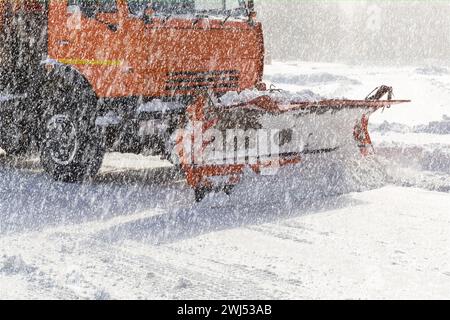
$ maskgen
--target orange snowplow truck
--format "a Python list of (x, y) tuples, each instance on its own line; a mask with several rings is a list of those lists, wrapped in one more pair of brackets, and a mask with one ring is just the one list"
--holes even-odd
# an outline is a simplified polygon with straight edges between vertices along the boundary
[(25, 153), (31, 145), (39, 146), (42, 163), (46, 171), (56, 179), (64, 181), (78, 181), (94, 174), (99, 168), (105, 149), (139, 153), (145, 149), (161, 155), (168, 155), (171, 148), (168, 138), (175, 129), (188, 104), (199, 91), (209, 90), (219, 95), (230, 90), (239, 91), (258, 86), (262, 81), (264, 49), (261, 24), (256, 22), (252, 1), (232, 0), (55, 0), (48, 1), (27, 0), (0, 0), (0, 58), (2, 105), (0, 147), (12, 154)]
[(304, 158), (337, 151), (366, 156), (373, 152), (368, 129), (368, 117), (377, 110), (406, 100), (392, 100), (392, 87), (380, 86), (363, 100), (324, 99), (310, 92), (293, 94), (276, 90), (266, 90), (262, 81), (264, 62), (264, 48), (262, 26), (256, 19), (253, 0), (231, 0), (0, 0), (0, 147), (10, 154), (20, 154), (32, 149), (39, 150), (42, 166), (54, 179), (69, 182), (81, 181), (96, 174), (100, 167), (106, 150), (158, 155), (181, 167), (189, 185), (193, 187), (198, 201), (212, 190), (230, 190), (248, 169), (258, 173), (275, 171), (282, 166), (300, 163)]

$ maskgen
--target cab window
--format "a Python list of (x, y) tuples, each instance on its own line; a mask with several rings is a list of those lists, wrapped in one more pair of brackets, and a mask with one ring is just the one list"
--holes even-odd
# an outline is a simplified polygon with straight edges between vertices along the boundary
[(152, 0), (128, 0), (128, 7), (131, 14), (139, 17), (143, 16), (146, 8), (150, 7), (154, 10), (156, 14), (167, 14), (171, 15), (178, 14), (207, 14), (232, 15), (241, 15), (246, 13), (246, 9), (245, 0)]
[(117, 12), (117, 5), (116, 0), (68, 0), (68, 6), (78, 6), (81, 12), (88, 17), (94, 17), (98, 13), (113, 13)]
[(237, 15), (241, 14), (246, 11), (246, 5), (245, 0), (195, 0), (195, 10), (198, 12), (215, 13), (229, 15)]
[(195, 0), (157, 0), (152, 2), (152, 8), (155, 12), (159, 13), (172, 14), (185, 14), (194, 13), (195, 9)]
[(222, 0), (196, 0), (195, 3), (195, 7), (196, 11), (221, 11), (225, 10), (226, 6), (226, 2)]

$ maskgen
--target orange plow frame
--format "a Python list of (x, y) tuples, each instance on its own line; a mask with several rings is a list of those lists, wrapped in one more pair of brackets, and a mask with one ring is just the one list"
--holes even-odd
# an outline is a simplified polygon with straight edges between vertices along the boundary
[[(292, 101), (288, 104), (278, 102), (266, 94), (244, 103), (240, 103), (225, 107), (217, 105), (217, 108), (226, 108), (226, 110), (241, 109), (258, 110), (272, 114), (277, 114), (301, 110), (308, 110), (312, 111), (328, 109), (342, 110), (340, 109), (362, 108), (368, 110), (363, 115), (360, 122), (355, 125), (353, 135), (362, 155), (367, 156), (374, 153), (368, 129), (369, 118), (371, 114), (380, 109), (388, 108), (397, 104), (410, 102), (410, 100), (377, 100), (381, 98), (376, 96), (376, 100), (369, 98), (365, 100), (341, 100), (335, 99), (316, 101)], [(185, 174), (189, 185), (199, 193), (214, 190), (214, 184), (209, 180), (214, 177), (223, 177), (226, 181), (225, 185), (232, 186), (238, 183), (242, 174), (247, 168), (258, 174), (264, 169), (301, 163), (302, 153), (293, 153), (282, 155), (274, 161), (259, 161), (255, 164), (242, 163), (213, 165), (209, 164), (195, 164), (192, 160), (192, 152), (187, 155), (183, 145), (183, 133), (177, 135), (177, 147), (176, 151), (180, 160), (181, 167)], [(187, 109), (187, 115), (190, 122), (197, 122), (202, 124), (201, 131), (205, 132), (218, 122), (207, 119), (205, 108), (208, 104), (209, 95), (205, 93), (197, 96), (193, 103)], [(205, 141), (203, 143), (198, 152), (204, 151)], [(199, 195), (196, 200), (200, 201), (204, 195)], [(392, 88), (382, 86), (380, 89)], [(194, 145), (194, 134), (191, 141)]]

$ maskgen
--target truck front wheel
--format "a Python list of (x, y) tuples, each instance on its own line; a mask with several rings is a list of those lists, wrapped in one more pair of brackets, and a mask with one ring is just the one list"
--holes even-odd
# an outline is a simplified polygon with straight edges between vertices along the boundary
[(49, 96), (45, 100), (45, 111), (42, 117), (41, 127), (42, 131), (41, 135), (40, 154), (41, 163), (45, 171), (57, 181), (70, 182), (79, 182), (91, 178), (97, 173), (101, 166), (105, 152), (103, 140), (100, 133), (96, 128), (95, 124), (96, 114), (96, 105), (95, 100), (90, 94), (81, 94), (83, 91), (60, 87), (59, 90), (48, 92)]

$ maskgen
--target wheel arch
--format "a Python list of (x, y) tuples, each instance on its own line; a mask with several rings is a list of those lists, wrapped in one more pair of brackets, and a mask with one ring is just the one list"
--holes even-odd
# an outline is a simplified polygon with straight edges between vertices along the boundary
[(46, 61), (42, 63), (41, 74), (43, 79), (38, 87), (34, 90), (32, 99), (35, 103), (34, 107), (40, 117), (45, 110), (45, 103), (50, 97), (45, 95), (52, 87), (56, 90), (58, 87), (65, 86), (69, 86), (78, 91), (79, 94), (86, 94), (97, 103), (98, 98), (91, 84), (81, 72), (72, 66), (52, 61)]
[(48, 82), (68, 82), (67, 84), (71, 83), (78, 86), (84, 88), (82, 89), (90, 90), (93, 96), (98, 99), (92, 85), (89, 81), (83, 74), (83, 73), (76, 68), (74, 66), (53, 61), (44, 61), (42, 64), (43, 68), (43, 72), (45, 79), (44, 85), (48, 84)]
[(96, 106), (98, 98), (91, 85), (81, 72), (72, 66), (50, 61), (46, 61), (42, 63), (40, 75), (40, 84), (35, 87), (29, 97), (32, 105), (32, 113), (36, 123), (32, 126), (36, 128), (34, 134), (35, 138), (39, 141), (41, 137), (41, 133), (39, 129), (42, 125), (42, 121), (44, 121), (45, 114), (48, 109), (50, 104), (55, 103), (54, 99), (59, 99), (58, 94), (62, 93), (60, 89), (70, 87), (73, 91), (64, 93), (69, 94), (76, 94), (80, 95), (80, 100), (84, 94), (83, 98), (87, 98)]

